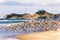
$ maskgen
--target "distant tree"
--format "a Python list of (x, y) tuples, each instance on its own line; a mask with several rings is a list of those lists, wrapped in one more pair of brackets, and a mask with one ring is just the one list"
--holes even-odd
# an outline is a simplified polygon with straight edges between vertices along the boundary
[(37, 19), (46, 19), (48, 17), (45, 16), (44, 17), (40, 17)]
[(59, 18), (59, 16), (58, 15), (54, 15), (54, 18), (52, 19), (56, 19), (55, 20)]
[(40, 14), (42, 14), (47, 11), (44, 10), (40, 10), (35, 13)]

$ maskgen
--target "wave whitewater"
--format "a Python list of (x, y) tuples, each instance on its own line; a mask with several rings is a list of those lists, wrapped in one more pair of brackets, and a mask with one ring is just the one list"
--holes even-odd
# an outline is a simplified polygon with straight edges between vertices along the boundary
[(9, 24), (11, 23), (5, 24), (0, 24), (0, 37), (14, 37), (18, 35), (29, 34), (27, 33), (38, 32), (42, 32), (50, 30), (53, 30), (58, 31), (56, 30), (60, 28), (60, 21), (56, 20), (47, 20), (41, 19), (43, 20), (32, 20), (26, 21), (22, 23), (19, 21), (19, 24), (18, 22), (16, 23)]

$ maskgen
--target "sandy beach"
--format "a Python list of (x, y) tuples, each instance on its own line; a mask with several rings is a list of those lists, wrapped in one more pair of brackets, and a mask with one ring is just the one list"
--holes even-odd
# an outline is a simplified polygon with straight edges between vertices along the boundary
[(52, 31), (40, 32), (33, 33), (24, 35), (18, 36), (17, 35), (17, 39), (22, 40), (60, 40), (60, 29), (56, 30), (58, 31)]

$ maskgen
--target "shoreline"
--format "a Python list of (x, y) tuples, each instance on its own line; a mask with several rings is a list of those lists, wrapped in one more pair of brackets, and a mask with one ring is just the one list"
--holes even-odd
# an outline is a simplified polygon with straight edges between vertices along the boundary
[[(32, 33), (35, 34), (35, 33), (40, 33), (41, 34), (41, 33), (45, 33), (49, 31), (54, 30), (54, 31), (57, 31), (58, 29), (60, 29), (60, 21), (57, 21), (57, 20), (41, 20), (41, 21), (37, 21), (37, 20), (30, 20), (31, 21), (23, 22), (23, 23), (13, 23), (13, 24), (0, 24), (0, 31), (1, 33), (4, 33), (3, 37), (6, 34), (7, 37), (9, 38), (8, 36), (10, 36), (10, 37), (15, 37), (19, 35), (22, 36), (22, 35), (28, 35), (28, 34), (32, 34)], [(10, 32), (12, 35), (9, 34)], [(15, 33), (17, 33), (17, 35)], [(9, 35), (7, 35), (7, 34), (9, 34)], [(8, 33), (6, 34), (6, 33)], [(1, 35), (2, 35), (2, 34)]]

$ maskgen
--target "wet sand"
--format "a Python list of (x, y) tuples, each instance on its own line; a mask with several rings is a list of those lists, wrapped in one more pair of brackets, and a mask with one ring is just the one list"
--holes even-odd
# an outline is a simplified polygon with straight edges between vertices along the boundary
[(60, 40), (60, 29), (56, 30), (58, 31), (51, 31), (41, 32), (37, 32), (29, 34), (19, 36), (15, 37), (20, 40)]
[(19, 39), (13, 38), (0, 38), (0, 40), (17, 40)]

